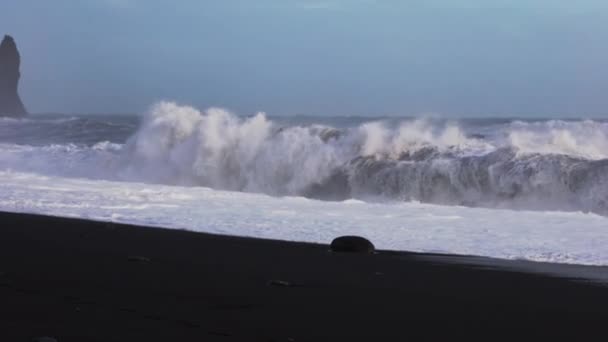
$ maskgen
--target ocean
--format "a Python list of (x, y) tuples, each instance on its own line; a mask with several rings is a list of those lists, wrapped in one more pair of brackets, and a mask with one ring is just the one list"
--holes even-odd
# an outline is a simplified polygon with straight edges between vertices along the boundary
[(321, 117), (269, 117), (261, 113), (244, 117), (216, 108), (203, 111), (169, 102), (160, 102), (143, 115), (35, 115), (22, 119), (0, 118), (0, 210), (140, 224), (213, 233), (299, 241), (328, 243), (336, 236), (351, 234), (365, 236), (381, 249), (445, 253), (578, 264), (608, 266), (608, 120), (488, 119)]

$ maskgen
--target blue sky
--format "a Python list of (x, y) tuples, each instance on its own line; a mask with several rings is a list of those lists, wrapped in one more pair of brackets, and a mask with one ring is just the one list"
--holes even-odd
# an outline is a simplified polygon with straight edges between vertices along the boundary
[(22, 96), (31, 112), (101, 113), (140, 112), (156, 101), (166, 99), (200, 107), (221, 106), (243, 114), (262, 110), (275, 115), (305, 114), (318, 115), (412, 115), (430, 113), (452, 116), (608, 116), (608, 0), (585, 0), (574, 2), (547, 0), (309, 0), (190, 0), (172, 1), (150, 0), (3, 0), (0, 4), (0, 33), (10, 33), (15, 37), (22, 53)]

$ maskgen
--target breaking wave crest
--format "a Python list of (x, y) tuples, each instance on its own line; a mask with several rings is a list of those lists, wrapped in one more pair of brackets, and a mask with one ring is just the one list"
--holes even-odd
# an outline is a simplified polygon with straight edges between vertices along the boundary
[(461, 123), (429, 120), (377, 121), (344, 128), (335, 128), (329, 125), (279, 125), (261, 113), (242, 119), (222, 109), (213, 108), (203, 112), (166, 101), (154, 106), (141, 120), (139, 128), (124, 144), (106, 142), (87, 146), (71, 145), (36, 147), (6, 145), (1, 147), (0, 168), (81, 177), (207, 187), (229, 190), (300, 196), (329, 200), (356, 198), (368, 200), (403, 200), (455, 205), (545, 210), (579, 210), (608, 214), (608, 126), (605, 122), (579, 121), (506, 122), (496, 126), (480, 126), (473, 129)]
[(396, 126), (379, 121), (341, 130), (319, 125), (279, 127), (260, 113), (244, 120), (220, 109), (211, 109), (202, 113), (193, 108), (181, 107), (171, 103), (160, 103), (144, 119), (138, 132), (127, 143), (123, 154), (128, 157), (128, 166), (123, 176), (130, 178), (241, 191), (262, 192), (274, 195), (301, 195), (324, 199), (368, 198), (411, 200), (445, 204), (518, 208), (606, 211), (608, 203), (608, 130), (605, 125), (589, 121), (570, 123), (551, 121), (540, 124), (515, 122), (499, 138), (470, 137), (456, 124), (445, 123), (436, 125), (424, 120), (405, 121)]

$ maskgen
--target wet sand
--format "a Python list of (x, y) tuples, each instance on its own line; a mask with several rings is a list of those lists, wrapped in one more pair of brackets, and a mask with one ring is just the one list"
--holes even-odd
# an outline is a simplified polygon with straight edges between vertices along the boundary
[(374, 255), (337, 254), (329, 252), (328, 245), (322, 245), (222, 236), (173, 230), (23, 214), (0, 213), (0, 341), (30, 341), (35, 337), (48, 336), (63, 341), (413, 341), (478, 337), (488, 340), (570, 337), (576, 339), (606, 334), (605, 324), (608, 317), (608, 288), (600, 281), (607, 268), (504, 261), (483, 258), (380, 251)]

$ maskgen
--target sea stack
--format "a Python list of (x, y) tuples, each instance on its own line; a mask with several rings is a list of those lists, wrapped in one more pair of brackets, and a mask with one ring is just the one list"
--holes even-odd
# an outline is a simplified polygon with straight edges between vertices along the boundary
[(10, 35), (5, 35), (0, 45), (0, 116), (6, 116), (17, 117), (26, 115), (27, 112), (18, 94), (18, 85), (20, 77), (20, 55), (14, 40)]

